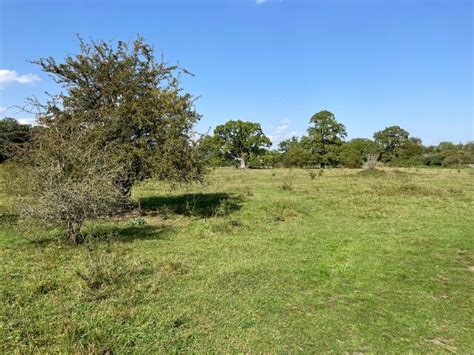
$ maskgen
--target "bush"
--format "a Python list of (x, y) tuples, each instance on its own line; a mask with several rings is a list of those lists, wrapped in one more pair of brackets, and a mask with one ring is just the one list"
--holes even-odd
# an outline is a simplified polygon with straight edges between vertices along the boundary
[(22, 220), (28, 224), (39, 223), (47, 227), (60, 227), (66, 229), (66, 235), (70, 241), (75, 243), (80, 241), (81, 229), (86, 219), (109, 216), (130, 202), (123, 195), (115, 183), (117, 177), (121, 171), (120, 166), (113, 164), (114, 160), (108, 158), (108, 152), (107, 148), (101, 149), (87, 140), (81, 131), (71, 132), (62, 132), (58, 130), (43, 130), (41, 135), (37, 137), (36, 146), (17, 163), (12, 171), (16, 184), (12, 185), (17, 199), (17, 203)]
[(423, 160), (423, 164), (429, 166), (441, 166), (443, 162), (443, 156), (440, 154), (434, 154), (436, 155), (431, 155), (424, 158)]

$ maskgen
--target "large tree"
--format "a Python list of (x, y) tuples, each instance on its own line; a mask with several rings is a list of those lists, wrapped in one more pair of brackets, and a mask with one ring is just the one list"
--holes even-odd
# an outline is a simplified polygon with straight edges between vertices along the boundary
[(381, 160), (384, 162), (391, 162), (396, 160), (405, 159), (417, 155), (421, 156), (422, 150), (421, 140), (415, 137), (410, 137), (410, 134), (404, 129), (398, 126), (390, 126), (381, 131), (374, 133), (375, 142), (381, 147)]
[(201, 177), (202, 170), (193, 138), (193, 126), (200, 117), (194, 110), (192, 95), (182, 92), (178, 82), (179, 68), (156, 60), (152, 48), (140, 37), (132, 43), (119, 42), (115, 45), (104, 41), (87, 43), (80, 39), (80, 52), (76, 55), (69, 55), (60, 63), (51, 57), (41, 59), (35, 62), (59, 84), (62, 92), (49, 98), (45, 103), (32, 100), (33, 108), (38, 110), (37, 117), (38, 129), (33, 131), (32, 141), (21, 158), (20, 167), (25, 171), (18, 174), (20, 184), (28, 193), (22, 199), (23, 215), (41, 220), (44, 224), (66, 227), (69, 238), (73, 241), (77, 240), (82, 226), (86, 219), (110, 214), (129, 199), (131, 188), (134, 184), (150, 177), (154, 177), (172, 182), (187, 182)]
[(103, 41), (87, 43), (80, 38), (80, 52), (75, 55), (68, 55), (61, 63), (51, 57), (43, 58), (35, 62), (58, 83), (63, 91), (44, 104), (35, 103), (41, 109), (37, 119), (39, 124), (48, 129), (70, 130), (79, 127), (98, 145), (99, 149), (106, 147), (115, 153), (112, 158), (122, 166), (122, 172), (115, 182), (124, 195), (129, 195), (133, 184), (152, 176), (165, 180), (184, 182), (200, 177), (201, 172), (192, 140), (193, 128), (200, 117), (195, 111), (193, 104), (194, 99), (189, 93), (183, 93), (178, 81), (178, 73), (186, 71), (155, 58), (153, 48), (145, 42), (141, 36), (131, 43), (119, 41), (115, 44)]
[(343, 141), (347, 134), (345, 126), (337, 121), (334, 114), (327, 110), (323, 110), (313, 115), (310, 120), (310, 124), (312, 124), (308, 130), (308, 137), (312, 152), (321, 167), (331, 166), (335, 166), (339, 164), (339, 159), (338, 155), (340, 146), (342, 145)]
[(227, 158), (238, 160), (240, 163), (240, 168), (246, 168), (246, 159), (252, 154), (259, 155), (263, 149), (271, 146), (271, 141), (263, 132), (259, 123), (248, 122), (239, 120), (230, 120), (224, 124), (217, 126), (214, 130), (214, 137), (216, 144), (223, 155)]

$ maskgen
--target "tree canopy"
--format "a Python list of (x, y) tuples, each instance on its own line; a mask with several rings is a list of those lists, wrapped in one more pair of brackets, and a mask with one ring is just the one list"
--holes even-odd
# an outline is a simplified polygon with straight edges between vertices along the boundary
[(308, 136), (312, 151), (317, 161), (322, 167), (329, 166), (337, 166), (339, 162), (338, 155), (338, 150), (347, 134), (345, 126), (337, 121), (333, 113), (327, 110), (323, 110), (313, 115), (310, 120), (310, 124), (312, 124), (308, 129)]
[(251, 154), (259, 155), (262, 151), (262, 149), (270, 147), (272, 143), (269, 138), (265, 135), (259, 123), (248, 122), (240, 120), (230, 120), (224, 124), (217, 126), (214, 130), (214, 137), (215, 143), (218, 148), (226, 158), (238, 160), (241, 168), (246, 168), (246, 160)]
[(35, 62), (61, 86), (63, 92), (50, 98), (45, 104), (34, 103), (41, 109), (37, 119), (40, 125), (46, 128), (65, 131), (78, 127), (87, 134), (90, 140), (98, 143), (98, 148), (110, 147), (114, 153), (112, 158), (123, 167), (121, 175), (116, 183), (125, 194), (129, 194), (133, 184), (153, 176), (164, 180), (184, 182), (199, 178), (201, 171), (192, 139), (193, 127), (200, 117), (194, 110), (192, 95), (183, 92), (179, 85), (178, 74), (187, 71), (157, 60), (152, 47), (140, 36), (131, 43), (120, 41), (115, 44), (103, 41), (88, 43), (79, 38), (80, 50), (78, 54), (66, 56), (62, 63), (51, 57), (39, 59)]

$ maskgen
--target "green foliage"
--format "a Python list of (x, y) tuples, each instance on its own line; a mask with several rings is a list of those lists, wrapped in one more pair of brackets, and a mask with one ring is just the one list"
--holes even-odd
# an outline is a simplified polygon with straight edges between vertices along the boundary
[(384, 130), (374, 133), (375, 142), (380, 145), (381, 149), (380, 159), (382, 162), (389, 163), (396, 166), (405, 166), (420, 165), (422, 161), (421, 156), (423, 152), (423, 147), (420, 139), (414, 137), (410, 137), (408, 132), (398, 126), (392, 126), (384, 129)]
[(460, 144), (456, 145), (450, 142), (442, 142), (437, 146), (425, 147), (425, 154), (423, 157), (423, 164), (430, 166), (439, 166), (448, 167), (463, 166), (471, 164), (474, 164), (474, 143), (470, 142), (464, 145)]
[(257, 169), (268, 168), (272, 168), (278, 161), (278, 153), (268, 150), (263, 149), (260, 154), (250, 154), (247, 160), (246, 159), (246, 164), (248, 168)]
[(444, 158), (441, 154), (430, 154), (432, 155), (427, 155), (423, 160), (423, 164), (429, 166), (441, 166)]
[(215, 146), (225, 159), (234, 159), (240, 161), (240, 167), (243, 168), (247, 167), (246, 161), (252, 154), (256, 156), (261, 155), (265, 148), (271, 147), (271, 142), (269, 138), (265, 136), (259, 123), (247, 122), (239, 120), (230, 120), (224, 124), (217, 126), (214, 130), (214, 137), (212, 138)]
[(102, 149), (107, 148), (115, 153), (111, 156), (121, 167), (121, 173), (116, 182), (124, 195), (129, 195), (132, 185), (153, 176), (159, 179), (175, 182), (186, 182), (200, 178), (202, 172), (198, 163), (198, 157), (192, 139), (194, 125), (200, 117), (193, 108), (193, 97), (189, 94), (183, 93), (178, 81), (178, 74), (186, 71), (156, 60), (151, 46), (147, 44), (141, 36), (131, 43), (118, 41), (116, 45), (102, 41), (88, 43), (80, 39), (80, 52), (76, 55), (67, 55), (61, 64), (51, 57), (44, 58), (34, 61), (59, 84), (63, 92), (43, 104), (32, 102), (41, 111), (37, 118), (40, 125), (46, 129), (59, 129), (63, 131), (78, 128)]
[[(337, 122), (333, 114), (328, 111), (321, 111), (312, 117), (307, 136), (298, 137), (294, 136), (279, 143), (277, 151), (264, 149), (257, 149), (250, 153), (243, 154), (246, 166), (252, 168), (292, 167), (305, 168), (324, 167), (328, 166), (335, 167), (341, 165), (347, 168), (373, 167), (380, 162), (387, 165), (405, 167), (426, 165), (431, 166), (452, 166), (472, 164), (474, 160), (474, 144), (458, 145), (448, 142), (442, 142), (438, 146), (424, 147), (420, 139), (415, 137), (411, 137), (407, 131), (397, 126), (392, 126), (374, 134), (375, 141), (370, 139), (362, 138), (356, 138), (344, 143), (346, 133), (344, 125)], [(237, 153), (225, 154), (224, 141), (216, 135), (202, 137), (199, 142), (202, 159), (210, 166), (233, 166), (236, 159), (242, 162)], [(222, 128), (226, 135), (238, 136), (230, 133), (227, 126), (227, 131)], [(233, 127), (238, 126), (234, 121), (230, 121), (234, 123), (227, 125)]]
[(46, 225), (62, 227), (71, 241), (78, 241), (81, 229), (86, 220), (110, 215), (128, 205), (132, 185), (151, 177), (175, 183), (199, 180), (203, 174), (198, 152), (192, 139), (194, 125), (199, 118), (193, 107), (193, 96), (182, 92), (177, 80), (178, 68), (156, 60), (152, 48), (140, 36), (131, 44), (120, 41), (115, 45), (103, 41), (86, 43), (80, 38), (80, 54), (68, 55), (61, 64), (51, 57), (41, 59), (35, 62), (58, 83), (63, 91), (55, 96), (50, 96), (46, 104), (31, 99), (32, 106), (38, 110), (37, 119), (39, 127), (32, 132), (32, 139), (17, 160), (17, 189), (21, 196), (19, 200), (23, 217), (41, 222)]
[(297, 168), (310, 167), (316, 165), (314, 161), (312, 152), (304, 143), (300, 142), (299, 144), (291, 146), (283, 155), (282, 162), (285, 167), (299, 167)]
[(336, 120), (334, 114), (329, 111), (323, 110), (313, 115), (310, 120), (310, 124), (312, 124), (308, 130), (308, 138), (310, 149), (316, 160), (320, 165), (321, 167), (332, 166), (337, 166), (340, 162), (339, 155), (339, 151), (344, 139), (347, 135), (345, 126)]
[(304, 136), (299, 139), (297, 137), (293, 137), (280, 143), (279, 148), (282, 153), (282, 162), (285, 167), (316, 167), (337, 166), (341, 163), (347, 167), (359, 168), (365, 160), (367, 155), (378, 150), (378, 146), (373, 142), (367, 139), (355, 139), (348, 143), (344, 143), (346, 132), (344, 125), (336, 121), (334, 114), (328, 111), (322, 111), (312, 116), (310, 121), (312, 125), (308, 130), (308, 136)]
[(359, 138), (355, 138), (348, 142), (344, 143), (341, 148), (340, 155), (341, 162), (344, 167), (351, 168), (359, 168), (367, 161), (367, 157), (371, 154), (377, 154), (379, 150), (379, 146), (373, 141), (369, 139)]
[(381, 160), (385, 162), (390, 160), (394, 157), (398, 156), (400, 151), (404, 145), (409, 139), (409, 133), (405, 130), (397, 126), (390, 126), (381, 131), (374, 133), (375, 142), (381, 146), (382, 150)]
[(11, 158), (12, 158), (17, 150), (18, 146), (20, 147), (31, 140), (31, 126), (26, 124), (19, 123), (16, 119), (12, 118), (4, 118), (0, 120), (0, 163), (2, 163)]
[(474, 164), (474, 153), (471, 152), (466, 150), (461, 150), (454, 152), (451, 154), (446, 154), (445, 157), (442, 162), (442, 165), (448, 167), (457, 166), (461, 165)]
[(200, 159), (205, 165), (213, 167), (232, 165), (235, 162), (232, 160), (226, 160), (224, 154), (220, 151), (219, 143), (215, 136), (205, 135), (199, 139), (198, 144)]
[(286, 140), (281, 141), (278, 146), (278, 150), (284, 153), (286, 153), (291, 149), (298, 146), (300, 144), (300, 140), (296, 136), (292, 136), (292, 137)]

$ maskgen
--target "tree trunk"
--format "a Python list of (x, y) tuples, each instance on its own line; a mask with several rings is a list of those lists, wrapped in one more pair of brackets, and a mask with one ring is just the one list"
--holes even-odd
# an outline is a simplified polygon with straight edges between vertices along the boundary
[(246, 168), (245, 159), (242, 155), (240, 158), (236, 158), (240, 163), (239, 169), (240, 167), (240, 169), (244, 169)]
[(67, 224), (66, 234), (70, 242), (74, 244), (77, 244), (81, 229), (82, 225), (83, 224), (79, 222), (75, 223), (70, 221)]
[(117, 179), (115, 182), (116, 187), (118, 188), (124, 198), (129, 198), (131, 195), (132, 183), (130, 178), (120, 178), (122, 179)]

